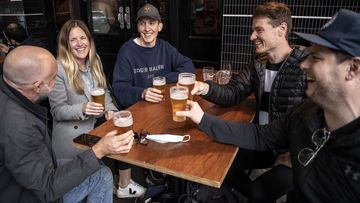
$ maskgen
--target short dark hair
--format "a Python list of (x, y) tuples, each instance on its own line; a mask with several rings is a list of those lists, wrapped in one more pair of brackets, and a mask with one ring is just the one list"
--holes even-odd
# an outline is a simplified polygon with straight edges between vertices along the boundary
[(336, 59), (337, 63), (341, 63), (347, 60), (349, 60), (353, 58), (354, 56), (343, 51), (332, 49), (331, 49), (335, 54)]
[(278, 27), (281, 23), (285, 22), (287, 25), (286, 39), (288, 39), (288, 37), (291, 31), (292, 27), (292, 23), (291, 12), (287, 5), (283, 3), (277, 2), (267, 2), (265, 3), (257, 6), (253, 14), (253, 18), (260, 17), (268, 17), (270, 20), (270, 24), (274, 27)]
[(10, 40), (12, 39), (19, 43), (21, 43), (28, 37), (26, 31), (24, 27), (18, 23), (14, 22), (7, 25), (6, 29), (4, 31), (5, 34), (8, 39)]

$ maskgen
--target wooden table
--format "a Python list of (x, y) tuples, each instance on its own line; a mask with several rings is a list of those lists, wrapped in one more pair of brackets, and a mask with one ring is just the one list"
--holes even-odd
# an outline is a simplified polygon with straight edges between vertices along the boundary
[[(174, 85), (167, 85), (165, 96), (165, 100), (157, 104), (143, 101), (135, 104), (128, 109), (132, 112), (134, 123), (134, 130), (138, 132), (142, 129), (146, 130), (154, 134), (159, 134), (166, 133), (182, 135), (188, 134), (191, 135), (191, 140), (186, 143), (167, 143), (163, 144), (149, 141), (147, 146), (136, 143), (128, 154), (113, 155), (108, 157), (138, 166), (174, 176), (184, 179), (203, 184), (219, 188), (220, 187), (239, 148), (233, 146), (217, 143), (212, 140), (204, 133), (197, 129), (197, 125), (188, 119), (184, 122), (173, 122), (172, 117), (171, 106), (169, 96), (169, 87)], [(224, 108), (209, 102), (196, 95), (194, 100), (199, 102), (204, 111), (228, 120), (250, 122), (254, 113), (254, 101), (251, 99), (236, 107)], [(90, 134), (98, 136), (103, 136), (108, 132), (115, 129), (111, 119), (90, 132)], [(77, 147), (88, 148), (83, 145), (76, 144)]]

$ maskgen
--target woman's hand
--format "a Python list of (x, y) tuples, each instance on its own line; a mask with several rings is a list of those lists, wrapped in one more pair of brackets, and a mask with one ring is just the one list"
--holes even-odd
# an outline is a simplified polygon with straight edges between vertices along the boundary
[(100, 115), (104, 113), (104, 108), (101, 104), (93, 102), (86, 102), (85, 104), (84, 102), (83, 108), (83, 112), (84, 114), (89, 116), (94, 115), (92, 116), (96, 115), (94, 116)]

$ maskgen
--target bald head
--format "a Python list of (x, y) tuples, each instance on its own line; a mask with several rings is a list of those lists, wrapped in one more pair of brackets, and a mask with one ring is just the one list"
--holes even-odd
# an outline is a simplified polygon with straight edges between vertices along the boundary
[(43, 80), (49, 75), (53, 75), (52, 73), (56, 72), (56, 60), (50, 52), (45, 49), (39, 47), (31, 46), (19, 46), (9, 53), (5, 59), (3, 70), (3, 75), (4, 79), (8, 80), (17, 85), (27, 84), (32, 83), (39, 80)]

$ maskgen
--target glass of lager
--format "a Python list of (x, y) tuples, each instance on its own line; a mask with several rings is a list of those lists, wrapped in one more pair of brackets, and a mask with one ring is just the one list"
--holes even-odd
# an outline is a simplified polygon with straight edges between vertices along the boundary
[(231, 77), (231, 72), (230, 72), (226, 70), (220, 70), (216, 73), (217, 83), (220, 85), (224, 85), (228, 83), (230, 81)]
[(163, 96), (165, 92), (166, 78), (163, 76), (156, 76), (158, 77), (153, 77), (153, 87), (161, 91), (161, 93)]
[(172, 109), (173, 116), (173, 120), (176, 122), (181, 122), (186, 120), (186, 117), (184, 116), (177, 116), (176, 113), (178, 111), (182, 111), (186, 110), (188, 95), (189, 91), (188, 87), (180, 86), (174, 86), (170, 88), (170, 94)]
[(193, 100), (193, 95), (191, 95), (191, 91), (194, 87), (196, 78), (195, 74), (191, 73), (180, 73), (178, 76), (178, 83), (181, 87), (182, 86), (188, 87), (188, 98), (189, 100)]
[(128, 131), (133, 129), (133, 120), (131, 112), (127, 110), (122, 110), (124, 111), (115, 112), (113, 116), (113, 123), (117, 128), (117, 132), (120, 134), (122, 134)]
[(205, 67), (204, 66), (202, 70), (203, 74), (203, 81), (209, 81), (207, 80), (213, 81), (213, 79), (215, 75), (214, 67), (208, 66)]
[(92, 102), (98, 103), (104, 106), (102, 107), (105, 107), (105, 90), (102, 88), (95, 88), (97, 89), (92, 89), (90, 93), (91, 94)]
[(223, 85), (227, 84), (230, 80), (232, 76), (232, 67), (230, 63), (225, 63), (223, 64), (222, 65), (221, 70), (220, 70), (216, 73), (217, 83), (221, 85)]

